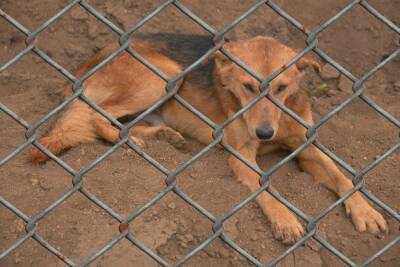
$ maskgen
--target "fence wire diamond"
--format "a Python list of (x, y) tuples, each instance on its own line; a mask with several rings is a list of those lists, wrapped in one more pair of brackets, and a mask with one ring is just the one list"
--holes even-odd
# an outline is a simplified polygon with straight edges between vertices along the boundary
[[(380, 13), (366, 1), (354, 0), (315, 30), (311, 32), (272, 1), (259, 1), (228, 25), (222, 31), (217, 31), (197, 16), (178, 0), (170, 0), (163, 3), (143, 19), (124, 32), (84, 0), (74, 0), (32, 32), (0, 9), (0, 16), (26, 36), (26, 47), (5, 64), (0, 66), (0, 73), (18, 61), (28, 53), (33, 52), (66, 77), (73, 83), (74, 94), (31, 126), (26, 121), (0, 102), (0, 110), (13, 119), (26, 129), (26, 141), (6, 157), (0, 161), (0, 168), (31, 144), (41, 150), (72, 176), (73, 188), (49, 206), (31, 218), (18, 209), (15, 205), (0, 196), (0, 204), (10, 210), (25, 222), (25, 235), (10, 247), (0, 253), (0, 261), (29, 239), (33, 239), (69, 266), (86, 266), (106, 252), (123, 239), (128, 240), (162, 266), (169, 266), (170, 264), (135, 238), (128, 228), (129, 223), (169, 193), (174, 193), (213, 223), (213, 234), (205, 240), (193, 250), (171, 265), (180, 266), (216, 239), (220, 239), (256, 266), (274, 266), (309, 239), (313, 238), (344, 263), (351, 266), (358, 265), (317, 234), (318, 222), (358, 190), (400, 223), (400, 214), (386, 205), (364, 187), (364, 175), (400, 148), (400, 141), (381, 156), (358, 172), (316, 140), (317, 129), (358, 97), (400, 130), (400, 122), (364, 94), (364, 83), (380, 69), (400, 54), (400, 47), (359, 79), (339, 64), (318, 47), (318, 35), (355, 6), (360, 6), (393, 30), (396, 34), (400, 35), (400, 28)], [(353, 82), (353, 94), (333, 110), (324, 116), (313, 125), (309, 125), (298, 116), (270, 95), (267, 90), (221, 125), (216, 124), (177, 95), (178, 88), (176, 82), (218, 50), (267, 87), (270, 81), (301, 59), (306, 53), (313, 51)], [(239, 116), (258, 102), (263, 96), (267, 98), (307, 129), (307, 141), (284, 159), (267, 170), (262, 170), (247, 160), (231, 147), (221, 143), (223, 136), (223, 129)], [(315, 144), (320, 150), (353, 175), (353, 189), (315, 217), (310, 217), (270, 189), (270, 175), (311, 144)], [(167, 83), (166, 89), (168, 93), (125, 126), (108, 114), (83, 94), (83, 82), (124, 51), (143, 64)], [(174, 170), (166, 168), (143, 151), (129, 140), (129, 129), (147, 115), (172, 98), (214, 129), (214, 141), (208, 145), (192, 158)], [(78, 172), (37, 142), (36, 130), (78, 97), (120, 129), (120, 141), (93, 162)], [(307, 47), (281, 69), (266, 78), (260, 77), (236, 57), (223, 47), (225, 42), (224, 35), (247, 17), (264, 5), (289, 22), (306, 36)], [(261, 187), (218, 219), (183, 192), (177, 185), (176, 177), (190, 165), (218, 144), (222, 145), (227, 152), (233, 155), (259, 174)], [(239, 246), (224, 233), (223, 223), (265, 190), (268, 192), (307, 223), (307, 232), (305, 236), (271, 262), (263, 263)], [(165, 175), (166, 187), (148, 202), (125, 219), (82, 186), (84, 175), (124, 144), (128, 146)], [(147, 61), (130, 47), (131, 35), (169, 6), (173, 6), (212, 35), (214, 46), (198, 59), (175, 77), (169, 77)], [(76, 77), (55, 61), (36, 45), (35, 41), (40, 33), (65, 14), (72, 8), (79, 5), (90, 14), (103, 23), (120, 36), (120, 47), (80, 78)], [(119, 229), (120, 235), (109, 242), (101, 249), (80, 263), (73, 262), (40, 236), (36, 231), (38, 223), (50, 212), (74, 194), (81, 194), (120, 222)], [(365, 267), (400, 241), (400, 234), (376, 253), (365, 260), (361, 265)]]

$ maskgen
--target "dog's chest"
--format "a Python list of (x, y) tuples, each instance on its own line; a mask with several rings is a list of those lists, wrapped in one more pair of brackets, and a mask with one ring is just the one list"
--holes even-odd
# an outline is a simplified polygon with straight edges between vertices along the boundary
[(261, 143), (257, 153), (259, 155), (263, 155), (268, 154), (277, 150), (280, 148), (280, 145), (276, 143), (272, 142), (264, 142), (266, 143)]

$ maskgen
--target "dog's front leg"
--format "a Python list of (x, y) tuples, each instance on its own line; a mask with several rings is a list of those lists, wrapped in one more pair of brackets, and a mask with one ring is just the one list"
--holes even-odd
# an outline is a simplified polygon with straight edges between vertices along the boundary
[[(353, 188), (352, 182), (341, 172), (330, 158), (313, 145), (311, 145), (301, 152), (298, 157), (300, 166), (302, 169), (310, 174), (316, 179), (338, 194), (340, 197), (344, 195)], [(357, 230), (361, 232), (368, 230), (370, 233), (377, 234), (380, 230), (386, 232), (389, 230), (383, 216), (370, 206), (368, 202), (362, 197), (361, 193), (357, 192), (345, 201), (346, 213), (351, 216), (353, 222)]]
[[(267, 192), (263, 192), (257, 196), (256, 201), (270, 221), (272, 225), (274, 237), (286, 244), (291, 244), (298, 240), (303, 236), (304, 232), (303, 226), (299, 222), (293, 213), (288, 210), (285, 206), (278, 201)], [(259, 189), (259, 175), (252, 170), (242, 162), (235, 157), (231, 156), (229, 163), (238, 180), (249, 188), (253, 192)], [(257, 149), (256, 145), (249, 143), (238, 149), (238, 152), (247, 159), (256, 164), (256, 153)]]

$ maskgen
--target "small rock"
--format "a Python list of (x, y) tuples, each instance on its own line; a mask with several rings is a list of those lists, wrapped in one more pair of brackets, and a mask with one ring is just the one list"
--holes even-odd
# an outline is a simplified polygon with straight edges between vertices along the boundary
[(130, 0), (124, 0), (124, 6), (128, 8), (134, 7), (133, 6), (134, 3)]
[(379, 258), (382, 262), (386, 262), (393, 261), (397, 259), (400, 259), (400, 256), (398, 252), (394, 246), (393, 248), (386, 252), (381, 256)]
[(175, 203), (171, 202), (172, 203), (168, 204), (168, 207), (171, 209), (175, 209), (176, 207)]
[(23, 221), (19, 219), (17, 221), (14, 229), (13, 232), (18, 234), (19, 233), (23, 232), (25, 229), (25, 225), (24, 221)]
[(399, 92), (400, 90), (400, 81), (396, 82), (393, 84), (393, 86), (395, 92)]
[(237, 224), (238, 220), (234, 217), (225, 222), (224, 225), (225, 233), (233, 240), (234, 240), (238, 237), (239, 233), (239, 231), (237, 227)]
[(58, 29), (58, 27), (57, 27), (53, 25), (49, 27), (48, 30), (50, 33), (53, 33), (57, 31)]
[(188, 248), (188, 247), (187, 243), (183, 242), (179, 242), (179, 246), (183, 248)]
[(11, 76), (10, 72), (7, 70), (3, 70), (5, 71), (1, 72), (0, 76), (3, 77), (5, 77), (6, 78)]
[(326, 80), (335, 79), (339, 77), (340, 76), (340, 72), (335, 68), (331, 65), (329, 64), (325, 64), (322, 68), (322, 69), (320, 73), (321, 78), (325, 79)]
[(9, 71), (8, 70), (4, 70), (1, 74), (0, 72), (0, 81), (4, 81), (2, 82), (7, 83), (11, 80), (11, 75)]
[(71, 18), (75, 20), (86, 20), (88, 17), (88, 15), (86, 11), (80, 8), (74, 8), (70, 13)]
[(170, 237), (177, 232), (178, 228), (178, 227), (175, 223), (171, 222), (170, 222), (162, 229), (162, 233), (166, 234), (169, 238)]
[(225, 249), (220, 249), (218, 252), (218, 253), (221, 259), (222, 258), (228, 258), (230, 257), (230, 253), (229, 249), (227, 249), (223, 248)]
[(184, 236), (186, 241), (189, 242), (193, 241), (194, 239), (194, 237), (190, 234), (185, 234)]
[(311, 250), (305, 247), (300, 247), (294, 251), (296, 261), (296, 266), (311, 266), (315, 267), (324, 265), (322, 260), (318, 254)]
[(19, 264), (21, 261), (22, 260), (18, 257), (15, 257), (14, 262), (15, 264)]
[(107, 1), (105, 6), (106, 8), (106, 14), (111, 15), (115, 17), (117, 21), (120, 26), (124, 25), (125, 20), (127, 16), (127, 9), (123, 7), (120, 5), (116, 5), (111, 1)]
[(96, 38), (98, 31), (98, 26), (97, 24), (92, 22), (88, 24), (88, 37), (93, 40), (94, 39)]
[(310, 240), (306, 242), (306, 246), (310, 248), (312, 250), (316, 252), (317, 252), (321, 249), (321, 245), (316, 241), (314, 239), (310, 239)]
[(88, 215), (91, 214), (91, 210), (86, 208), (82, 210), (84, 211), (82, 212), (84, 215)]
[(51, 185), (50, 185), (43, 180), (40, 180), (39, 183), (40, 188), (46, 191), (50, 190), (52, 188)]
[(33, 186), (37, 186), (39, 184), (39, 180), (35, 178), (32, 178), (29, 180), (32, 185)]
[(326, 94), (328, 95), (326, 96), (336, 96), (338, 93), (338, 91), (334, 89), (329, 89)]
[(352, 90), (353, 82), (343, 75), (342, 74), (339, 80), (339, 85), (338, 85), (340, 90), (346, 93), (351, 94), (354, 92)]
[(251, 240), (253, 241), (257, 241), (258, 240), (258, 236), (257, 233), (252, 233), (250, 237)]
[(64, 49), (65, 54), (69, 57), (71, 58), (76, 57), (80, 57), (84, 55), (84, 48), (73, 44), (71, 43), (69, 43)]

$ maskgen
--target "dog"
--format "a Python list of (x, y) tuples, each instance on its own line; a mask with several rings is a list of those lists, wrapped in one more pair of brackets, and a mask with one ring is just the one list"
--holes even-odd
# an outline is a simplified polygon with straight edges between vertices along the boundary
[[(216, 123), (221, 124), (261, 93), (259, 82), (226, 57), (218, 50), (209, 60), (187, 75), (179, 84), (178, 95)], [(84, 94), (114, 118), (119, 118), (144, 111), (166, 93), (166, 83), (138, 61), (124, 52), (84, 82)], [(269, 153), (276, 149), (294, 150), (307, 141), (306, 129), (265, 97), (225, 128), (223, 142), (231, 146), (252, 163), (257, 164), (255, 157)], [(74, 100), (62, 114), (46, 137), (40, 139), (40, 143), (56, 155), (66, 149), (81, 143), (93, 142), (98, 137), (113, 143), (120, 141), (119, 130), (100, 114), (90, 108), (82, 100)], [(184, 136), (188, 136), (208, 145), (213, 139), (213, 130), (204, 122), (186, 109), (175, 100), (171, 99), (158, 109), (163, 122), (153, 125), (143, 124), (134, 126), (131, 130), (131, 141), (140, 146), (145, 146), (144, 137), (163, 137), (178, 148), (185, 142)], [(170, 77), (176, 76), (187, 65), (203, 54), (212, 44), (209, 38), (200, 36), (189, 36), (177, 38), (160, 34), (152, 37), (143, 37), (142, 42), (134, 42), (133, 49)], [(246, 40), (230, 41), (223, 46), (262, 77), (266, 77), (283, 66), (290, 60), (297, 55), (297, 51), (270, 37), (256, 37)], [(300, 81), (305, 74), (305, 69), (310, 66), (319, 71), (319, 63), (306, 55), (274, 79), (270, 85), (270, 94), (297, 114), (311, 126), (313, 122), (312, 113), (307, 95), (299, 86)], [(352, 182), (341, 172), (331, 159), (314, 146), (310, 145), (298, 154), (297, 159), (300, 167), (334, 192), (340, 197), (353, 188)], [(286, 244), (291, 244), (302, 238), (305, 232), (303, 227), (294, 214), (265, 190), (255, 199), (270, 222), (275, 238)], [(388, 231), (388, 226), (383, 216), (370, 206), (360, 193), (356, 192), (344, 202), (347, 214), (351, 216), (356, 229), (361, 232), (366, 231), (375, 234)], [(253, 192), (259, 189), (259, 176), (236, 157), (230, 156), (229, 164), (237, 179)], [(113, 49), (108, 48), (84, 64), (77, 73), (77, 77), (82, 75), (106, 57)], [(44, 162), (49, 158), (37, 149), (31, 156), (33, 162)], [(70, 87), (65, 90), (65, 98), (73, 95)]]

